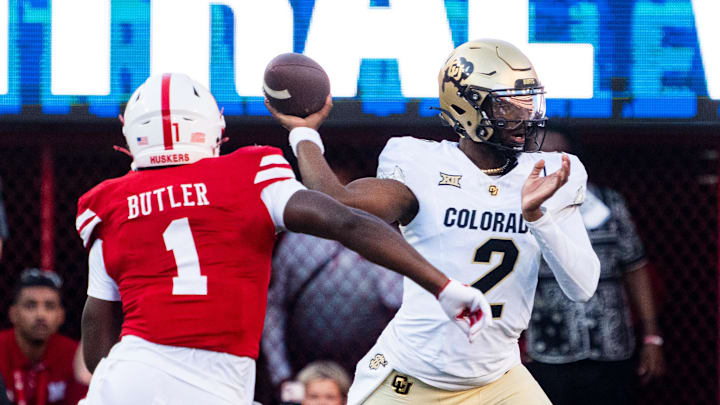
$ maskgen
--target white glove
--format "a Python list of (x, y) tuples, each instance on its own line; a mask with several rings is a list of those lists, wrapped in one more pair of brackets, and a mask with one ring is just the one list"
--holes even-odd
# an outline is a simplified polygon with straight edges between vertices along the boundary
[(442, 308), (449, 318), (457, 325), (468, 335), (470, 342), (478, 335), (481, 329), (492, 324), (492, 315), (490, 305), (482, 292), (477, 289), (461, 283), (451, 278), (438, 295), (438, 300)]

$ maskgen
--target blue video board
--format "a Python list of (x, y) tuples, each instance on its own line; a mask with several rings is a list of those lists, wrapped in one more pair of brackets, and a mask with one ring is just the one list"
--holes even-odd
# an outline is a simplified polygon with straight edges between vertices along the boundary
[(449, 51), (463, 42), (483, 36), (505, 39), (527, 49), (548, 91), (548, 116), (557, 118), (602, 119), (664, 119), (718, 121), (720, 114), (717, 101), (720, 97), (720, 25), (711, 20), (720, 12), (717, 0), (347, 0), (178, 1), (174, 0), (0, 0), (0, 119), (65, 115), (83, 119), (117, 117), (132, 91), (151, 74), (166, 70), (184, 71), (209, 86), (228, 117), (254, 117), (267, 115), (260, 92), (263, 68), (273, 55), (285, 52), (304, 52), (321, 63), (331, 77), (334, 96), (339, 103), (356, 102), (363, 117), (370, 118), (410, 114), (422, 119), (435, 114), (426, 107), (437, 105), (436, 75)]

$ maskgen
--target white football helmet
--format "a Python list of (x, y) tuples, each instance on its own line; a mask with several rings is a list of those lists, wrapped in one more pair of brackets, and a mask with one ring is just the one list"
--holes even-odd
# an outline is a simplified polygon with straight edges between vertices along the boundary
[(225, 121), (212, 94), (201, 84), (182, 73), (165, 73), (150, 77), (132, 94), (125, 109), (123, 131), (128, 146), (133, 158), (131, 169), (195, 163), (202, 158), (218, 156), (225, 126)]

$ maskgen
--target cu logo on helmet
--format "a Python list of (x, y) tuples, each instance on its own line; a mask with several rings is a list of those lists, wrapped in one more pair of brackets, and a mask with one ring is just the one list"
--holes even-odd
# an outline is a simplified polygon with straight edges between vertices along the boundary
[(474, 67), (473, 63), (469, 61), (465, 57), (461, 57), (454, 60), (451, 66), (446, 69), (443, 81), (443, 90), (446, 82), (450, 82), (454, 83), (459, 88), (460, 83), (472, 74)]

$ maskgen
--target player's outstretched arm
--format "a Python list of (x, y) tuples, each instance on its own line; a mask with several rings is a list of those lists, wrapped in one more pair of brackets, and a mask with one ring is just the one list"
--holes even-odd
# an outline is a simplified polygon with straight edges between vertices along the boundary
[(121, 302), (119, 301), (107, 301), (89, 296), (86, 301), (83, 312), (81, 322), (81, 334), (83, 353), (85, 363), (89, 371), (93, 373), (96, 367), (102, 358), (107, 356), (112, 346), (118, 341), (121, 329), (123, 316)]
[(410, 189), (399, 181), (388, 179), (365, 178), (354, 181), (346, 186), (341, 183), (330, 167), (325, 159), (317, 131), (329, 114), (332, 107), (332, 97), (328, 96), (325, 106), (319, 111), (305, 118), (296, 117), (283, 114), (275, 109), (266, 101), (266, 106), (281, 125), (290, 131), (291, 143), (294, 152), (298, 159), (298, 164), (303, 184), (310, 189), (319, 191), (331, 196), (343, 204), (369, 212), (389, 223), (399, 222), (405, 224), (414, 218), (418, 210), (418, 201)]
[(376, 217), (360, 210), (347, 207), (321, 193), (309, 190), (303, 190), (295, 193), (287, 203), (284, 213), (284, 221), (286, 228), (294, 232), (305, 233), (324, 238), (336, 240), (375, 263), (407, 276), (437, 297), (444, 311), (454, 321), (472, 338), (483, 327), (491, 322), (490, 308), (483, 294), (478, 290), (451, 280), (428, 262), (413, 248), (404, 239), (396, 230)]
[(548, 213), (543, 213), (540, 208), (543, 203), (555, 194), (568, 180), (570, 172), (570, 161), (567, 155), (563, 155), (561, 168), (548, 176), (539, 176), (544, 166), (544, 160), (537, 161), (522, 190), (522, 212), (530, 231), (538, 242), (543, 255), (565, 295), (573, 301), (586, 302), (591, 298), (597, 288), (600, 272), (600, 262), (592, 247), (579, 210), (576, 205), (566, 207), (556, 220)]

